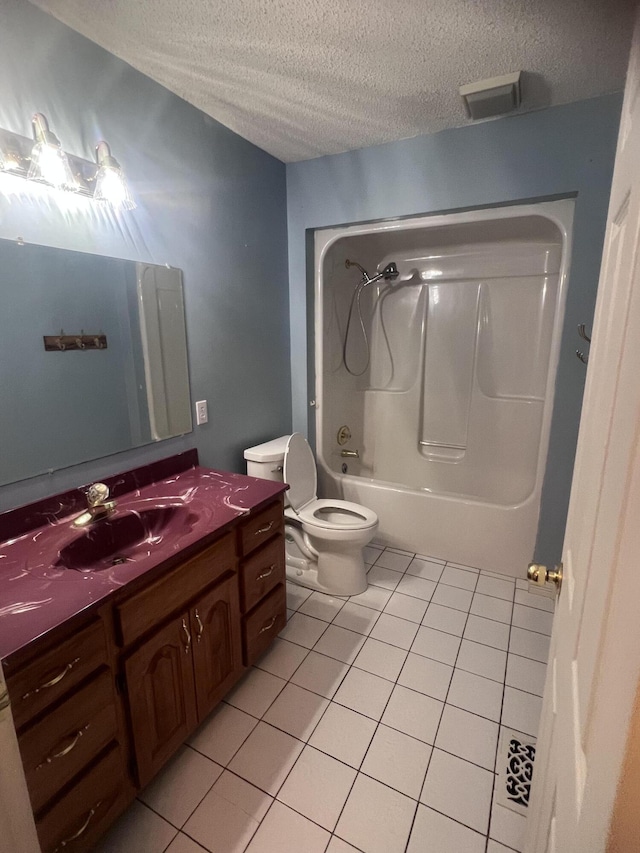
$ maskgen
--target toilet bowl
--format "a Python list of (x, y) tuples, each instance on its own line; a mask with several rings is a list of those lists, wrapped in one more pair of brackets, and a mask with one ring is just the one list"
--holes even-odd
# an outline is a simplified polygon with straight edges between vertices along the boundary
[(363, 592), (368, 586), (362, 550), (372, 539), (378, 527), (378, 519), (375, 512), (358, 504), (337, 499), (318, 499), (317, 494), (317, 477), (315, 461), (310, 446), (301, 434), (295, 433), (245, 450), (244, 457), (247, 462), (247, 473), (251, 476), (284, 481), (290, 486), (285, 498), (286, 569), (288, 578), (298, 584), (334, 595), (353, 595)]

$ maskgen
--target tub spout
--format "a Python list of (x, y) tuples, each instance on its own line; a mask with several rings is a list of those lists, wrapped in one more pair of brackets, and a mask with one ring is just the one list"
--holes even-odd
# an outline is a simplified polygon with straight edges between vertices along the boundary
[(359, 450), (355, 450), (341, 449), (341, 457), (348, 458), (352, 458), (359, 459)]

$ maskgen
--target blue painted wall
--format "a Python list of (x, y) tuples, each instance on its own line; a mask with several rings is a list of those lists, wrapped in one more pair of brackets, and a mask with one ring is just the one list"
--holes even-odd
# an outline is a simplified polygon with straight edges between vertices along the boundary
[[(175, 266), (184, 270), (184, 279), (192, 400), (209, 399), (209, 423), (186, 436), (0, 488), (0, 510), (197, 445), (203, 464), (243, 471), (242, 448), (290, 430), (291, 419), (285, 166), (137, 71), (26, 2), (11, 1), (0, 5), (0, 126), (31, 137), (30, 116), (36, 110), (44, 112), (67, 150), (91, 160), (95, 142), (105, 137), (126, 170), (139, 208), (119, 217), (86, 200), (57, 200), (55, 194), (0, 175), (0, 237), (13, 239), (20, 236), (29, 242)], [(5, 395), (1, 405), (12, 405)]]
[(313, 373), (308, 373), (307, 308), (313, 290), (307, 266), (312, 245), (308, 230), (332, 225), (499, 204), (577, 193), (574, 229), (574, 246), (547, 468), (544, 484), (535, 558), (548, 562), (560, 559), (586, 369), (574, 356), (578, 340), (575, 330), (580, 321), (589, 325), (593, 315), (622, 97), (612, 95), (379, 146), (287, 165), (293, 427), (307, 433), (309, 409), (307, 401), (313, 397)]

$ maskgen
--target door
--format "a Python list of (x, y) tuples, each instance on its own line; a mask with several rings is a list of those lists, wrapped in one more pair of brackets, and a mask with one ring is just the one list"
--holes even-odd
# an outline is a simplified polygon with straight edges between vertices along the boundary
[(190, 612), (192, 634), (194, 638), (193, 655), (198, 717), (201, 721), (219, 701), (235, 682), (242, 668), (242, 656), (239, 617), (240, 611), (236, 575), (220, 583), (200, 599)]
[(193, 641), (187, 613), (177, 617), (143, 644), (125, 663), (125, 668), (133, 737), (140, 785), (146, 785), (167, 760), (191, 733), (197, 724), (191, 646)]
[(553, 632), (525, 850), (529, 853), (598, 853), (605, 849), (640, 673), (640, 565), (640, 297), (640, 18), (635, 29), (621, 122), (586, 387), (563, 554), (564, 576)]

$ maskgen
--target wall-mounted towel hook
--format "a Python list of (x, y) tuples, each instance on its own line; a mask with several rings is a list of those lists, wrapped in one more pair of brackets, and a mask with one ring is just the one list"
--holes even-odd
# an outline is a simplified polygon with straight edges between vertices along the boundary
[(586, 355), (581, 351), (576, 349), (576, 355), (578, 359), (586, 365), (588, 362), (588, 356), (584, 356)]
[(591, 338), (586, 332), (586, 328), (584, 323), (578, 325), (578, 333), (581, 338), (587, 342), (591, 344)]

